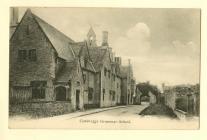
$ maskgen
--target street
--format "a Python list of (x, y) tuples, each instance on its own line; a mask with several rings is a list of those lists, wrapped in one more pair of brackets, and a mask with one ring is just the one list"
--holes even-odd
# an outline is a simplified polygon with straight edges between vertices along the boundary
[(94, 114), (92, 114), (85, 116), (79, 118), (84, 118), (99, 117), (113, 117), (111, 118), (120, 117), (137, 117), (140, 112), (149, 105), (148, 103), (144, 103), (141, 105), (128, 105), (128, 106), (123, 108), (119, 108), (115, 109), (102, 112)]
[(141, 111), (148, 106), (148, 103), (144, 103), (141, 105), (132, 105), (116, 107), (112, 108), (94, 109), (89, 110), (81, 112), (76, 112), (63, 115), (45, 118), (39, 119), (27, 119), (23, 117), (13, 117), (9, 119), (9, 128), (60, 128), (81, 129), (196, 129), (199, 125), (197, 120), (183, 122), (176, 120), (172, 120), (168, 118), (163, 118), (152, 116), (146, 116), (144, 117), (139, 115), (140, 111)]

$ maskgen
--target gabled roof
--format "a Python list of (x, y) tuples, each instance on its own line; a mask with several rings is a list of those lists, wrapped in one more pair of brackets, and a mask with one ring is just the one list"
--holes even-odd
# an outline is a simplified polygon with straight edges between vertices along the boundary
[(81, 52), (84, 46), (85, 46), (85, 42), (77, 42), (73, 43), (70, 43), (70, 45), (76, 57), (79, 57), (81, 54)]
[(61, 71), (57, 74), (56, 82), (66, 82), (71, 79), (72, 79), (72, 77), (76, 71), (78, 66), (77, 61), (73, 60), (75, 61), (70, 62), (66, 62), (64, 66)]
[(96, 36), (96, 35), (92, 27), (90, 27), (89, 32), (88, 31), (87, 36), (94, 35), (92, 36)]
[(69, 57), (70, 51), (71, 51), (69, 47), (69, 43), (73, 43), (74, 41), (58, 30), (54, 27), (49, 24), (34, 14), (29, 10), (27, 10), (25, 14), (30, 13), (31, 13), (33, 17), (49, 40), (57, 52), (59, 57), (65, 59), (65, 60), (69, 60), (71, 57), (70, 55)]
[(89, 50), (89, 54), (92, 61), (95, 69), (97, 70), (95, 71), (100, 71), (102, 66), (104, 62), (103, 62), (105, 54), (106, 54), (107, 50), (106, 49), (102, 49), (98, 47), (90, 47), (88, 48)]
[(87, 62), (87, 64), (85, 65), (81, 65), (81, 69), (82, 68), (86, 70), (88, 70), (94, 72), (96, 71), (90, 59), (90, 57), (88, 53), (88, 47), (86, 42), (84, 41), (82, 42), (71, 43), (70, 45), (73, 51), (75, 56), (80, 58), (81, 59), (83, 58), (84, 59), (84, 63)]

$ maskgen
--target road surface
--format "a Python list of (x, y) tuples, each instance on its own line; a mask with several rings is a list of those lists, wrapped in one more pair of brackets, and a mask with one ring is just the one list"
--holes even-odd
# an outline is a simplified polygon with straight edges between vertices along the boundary
[(137, 117), (141, 111), (149, 105), (148, 103), (144, 103), (141, 105), (129, 105), (125, 107), (121, 108), (114, 109), (110, 110), (97, 113), (88, 115), (81, 117), (77, 117), (80, 118), (84, 118), (103, 117), (103, 116), (108, 117), (114, 118), (121, 117)]

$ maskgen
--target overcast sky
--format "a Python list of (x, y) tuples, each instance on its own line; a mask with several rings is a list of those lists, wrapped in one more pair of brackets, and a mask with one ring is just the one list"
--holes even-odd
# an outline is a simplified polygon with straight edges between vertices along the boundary
[[(164, 82), (169, 85), (184, 84), (194, 84), (199, 82), (200, 46), (200, 9), (131, 9), (123, 8), (125, 9), (117, 8), (31, 8), (31, 11), (76, 41), (81, 41), (85, 39), (90, 26), (92, 26), (97, 35), (98, 44), (100, 44), (102, 39), (102, 31), (106, 29), (109, 33), (109, 41), (110, 47), (112, 47), (116, 55), (123, 57), (123, 63), (126, 63), (127, 58), (131, 58), (135, 77), (138, 82), (142, 82), (149, 81), (154, 84), (159, 85)], [(26, 8), (20, 8), (19, 12), (20, 20)]]

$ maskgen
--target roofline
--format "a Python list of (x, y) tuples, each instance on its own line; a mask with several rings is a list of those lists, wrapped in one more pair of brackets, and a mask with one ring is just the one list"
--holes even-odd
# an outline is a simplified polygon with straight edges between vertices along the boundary
[[(74, 58), (74, 60), (76, 56), (74, 51), (72, 47), (69, 45), (68, 45), (70, 49), (72, 52)], [(69, 44), (69, 43), (68, 42), (68, 44)]]
[(11, 41), (13, 37), (19, 27), (21, 22), (22, 22), (26, 15), (26, 13), (30, 11), (31, 12), (30, 8), (29, 10), (28, 8), (27, 10), (24, 14), (20, 21), (16, 26), (16, 28), (14, 32), (10, 38)]
[(39, 24), (35, 17), (34, 16), (34, 15), (31, 11), (32, 16), (34, 20), (37, 24), (40, 29), (43, 33), (44, 35), (51, 45), (53, 49), (54, 49), (58, 56), (59, 57), (65, 60), (67, 59), (60, 57), (57, 51), (48, 37), (42, 28)]
[(93, 71), (88, 69), (84, 67), (81, 67), (81, 69), (94, 73), (98, 73), (95, 71)]
[[(44, 20), (33, 13), (32, 12), (29, 8), (29, 12), (30, 11), (33, 18), (38, 25), (45, 36), (52, 46), (54, 50), (55, 50), (59, 57), (65, 60), (66, 60), (66, 59), (60, 56), (59, 55), (57, 51), (52, 43), (46, 34), (37, 20), (36, 17), (38, 18), (49, 25), (50, 26), (62, 34), (66, 37), (73, 41), (75, 44), (75, 41), (70, 38), (66, 35), (50, 24), (45, 21)], [(68, 44), (70, 43), (69, 41)], [(73, 50), (72, 52), (74, 53)], [(25, 14), (26, 16), (26, 13)]]

